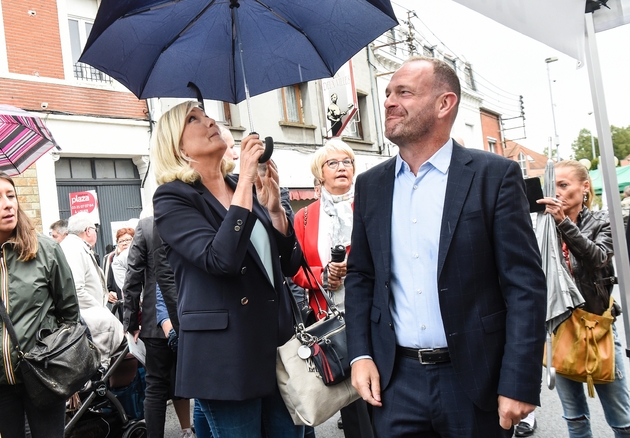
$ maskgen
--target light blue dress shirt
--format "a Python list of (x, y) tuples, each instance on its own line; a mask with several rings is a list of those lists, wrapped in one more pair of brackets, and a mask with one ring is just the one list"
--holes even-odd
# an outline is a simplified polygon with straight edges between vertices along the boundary
[(391, 310), (398, 345), (413, 348), (438, 348), (447, 346), (439, 302), (437, 279), (437, 268), (440, 234), (447, 182), (453, 147), (452, 139), (450, 140), (419, 168), (418, 174), (414, 175), (407, 163), (397, 155), (392, 208), (391, 237), (391, 289), (392, 293)]

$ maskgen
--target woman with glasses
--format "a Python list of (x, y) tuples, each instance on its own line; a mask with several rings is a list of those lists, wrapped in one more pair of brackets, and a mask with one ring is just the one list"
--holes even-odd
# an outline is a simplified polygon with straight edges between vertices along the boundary
[[(349, 253), (353, 216), (353, 202), (354, 196), (353, 179), (355, 171), (354, 153), (348, 145), (339, 139), (333, 138), (316, 151), (311, 162), (311, 173), (321, 183), (319, 199), (296, 213), (294, 222), (295, 232), (307, 262), (314, 274), (324, 286), (337, 307), (343, 311), (345, 292), (343, 281), (346, 274), (346, 259), (340, 262), (331, 262), (331, 252), (334, 247), (341, 245)], [(343, 428), (345, 437), (373, 437), (366, 404), (362, 399), (341, 410), (342, 422), (338, 425)], [(309, 304), (317, 319), (321, 319), (327, 310), (326, 302), (317, 285), (312, 285), (301, 270), (293, 279), (296, 284), (309, 291)]]
[(278, 389), (276, 377), (276, 349), (292, 337), (294, 324), (290, 301), (291, 297), (284, 278), (295, 274), (300, 265), (302, 254), (286, 210), (282, 207), (277, 168), (270, 160), (259, 174), (258, 161), (264, 151), (263, 143), (255, 133), (241, 140), (240, 172), (238, 176), (229, 174), (235, 164), (223, 158), (227, 147), (215, 121), (207, 116), (196, 102), (188, 101), (178, 105), (163, 114), (156, 126), (151, 160), (159, 186), (153, 198), (155, 219), (178, 290), (179, 335), (175, 395), (184, 398), (197, 398), (214, 436), (222, 438), (302, 438), (305, 428), (294, 425)]
[[(123, 299), (122, 292), (126, 271), (126, 256), (121, 256), (122, 253), (130, 247), (135, 231), (133, 228), (120, 228), (116, 233), (116, 246), (114, 250), (105, 256), (105, 261), (104, 272), (106, 280), (108, 292), (108, 307), (112, 307), (117, 301)], [(118, 311), (119, 318), (122, 322), (122, 306)], [(125, 259), (123, 263), (121, 257)]]

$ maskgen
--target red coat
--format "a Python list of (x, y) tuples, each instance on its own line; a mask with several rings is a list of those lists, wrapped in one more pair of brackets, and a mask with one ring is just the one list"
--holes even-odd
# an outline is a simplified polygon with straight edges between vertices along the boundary
[[(322, 276), (324, 269), (322, 265), (318, 247), (320, 206), (320, 200), (318, 200), (300, 210), (295, 214), (294, 223), (294, 228), (296, 237), (299, 242), (306, 260), (317, 279), (322, 283)], [(313, 286), (301, 268), (293, 278), (294, 283), (303, 288), (308, 290), (309, 304), (317, 316), (320, 309), (327, 311), (328, 307), (326, 301), (322, 296), (317, 285)], [(349, 252), (350, 246), (345, 250)]]

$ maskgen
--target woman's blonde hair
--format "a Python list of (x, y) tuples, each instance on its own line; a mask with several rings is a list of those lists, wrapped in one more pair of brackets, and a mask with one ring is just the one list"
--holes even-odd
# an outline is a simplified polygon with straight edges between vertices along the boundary
[(337, 138), (333, 138), (325, 143), (324, 146), (316, 150), (311, 161), (311, 172), (316, 179), (321, 182), (323, 181), (323, 175), (322, 168), (330, 153), (335, 152), (341, 152), (346, 154), (353, 162), (352, 166), (354, 174), (356, 170), (354, 161), (355, 157), (353, 150), (343, 141)]
[(18, 260), (23, 262), (28, 261), (36, 257), (38, 248), (37, 235), (35, 228), (31, 220), (26, 213), (22, 210), (18, 200), (16, 188), (13, 179), (4, 172), (0, 172), (0, 179), (3, 179), (7, 181), (13, 186), (13, 190), (16, 192), (17, 212), (17, 224), (9, 240), (14, 243), (14, 248), (18, 255)]
[(590, 209), (595, 196), (595, 194), (592, 181), (587, 168), (579, 162), (574, 160), (565, 160), (559, 162), (555, 164), (555, 169), (562, 168), (567, 168), (573, 171), (573, 172), (577, 177), (580, 182), (589, 181), (589, 189), (586, 193), (583, 201), (583, 205)]
[[(187, 117), (193, 109), (200, 106), (199, 102), (193, 101), (187, 101), (173, 107), (162, 115), (157, 123), (152, 142), (151, 153), (151, 160), (158, 185), (161, 185), (176, 180), (191, 184), (199, 180), (202, 176), (190, 166), (190, 159), (184, 155), (181, 149), (181, 140)], [(230, 163), (223, 158), (221, 164), (221, 171), (224, 176), (234, 168), (234, 163)]]

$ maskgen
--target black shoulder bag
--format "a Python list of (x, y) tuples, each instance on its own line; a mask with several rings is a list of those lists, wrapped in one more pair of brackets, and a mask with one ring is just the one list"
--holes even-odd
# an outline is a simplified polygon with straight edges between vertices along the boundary
[(82, 388), (85, 383), (98, 369), (100, 362), (100, 352), (87, 337), (85, 323), (63, 323), (56, 330), (40, 329), (37, 334), (36, 346), (30, 351), (25, 353), (20, 347), (16, 333), (5, 308), (4, 303), (0, 299), (0, 314), (10, 336), (14, 348), (17, 349), (20, 362), (18, 367), (26, 390), (33, 404), (40, 408), (44, 408), (53, 403), (65, 400)]
[(350, 377), (350, 367), (347, 348), (344, 313), (337, 308), (328, 294), (315, 276), (303, 257), (301, 266), (307, 277), (313, 280), (326, 301), (328, 309), (324, 318), (309, 326), (305, 326), (295, 300), (291, 300), (294, 316), (296, 323), (295, 329), (297, 338), (302, 344), (297, 354), (304, 360), (310, 360), (322, 379), (325, 385), (335, 385)]

